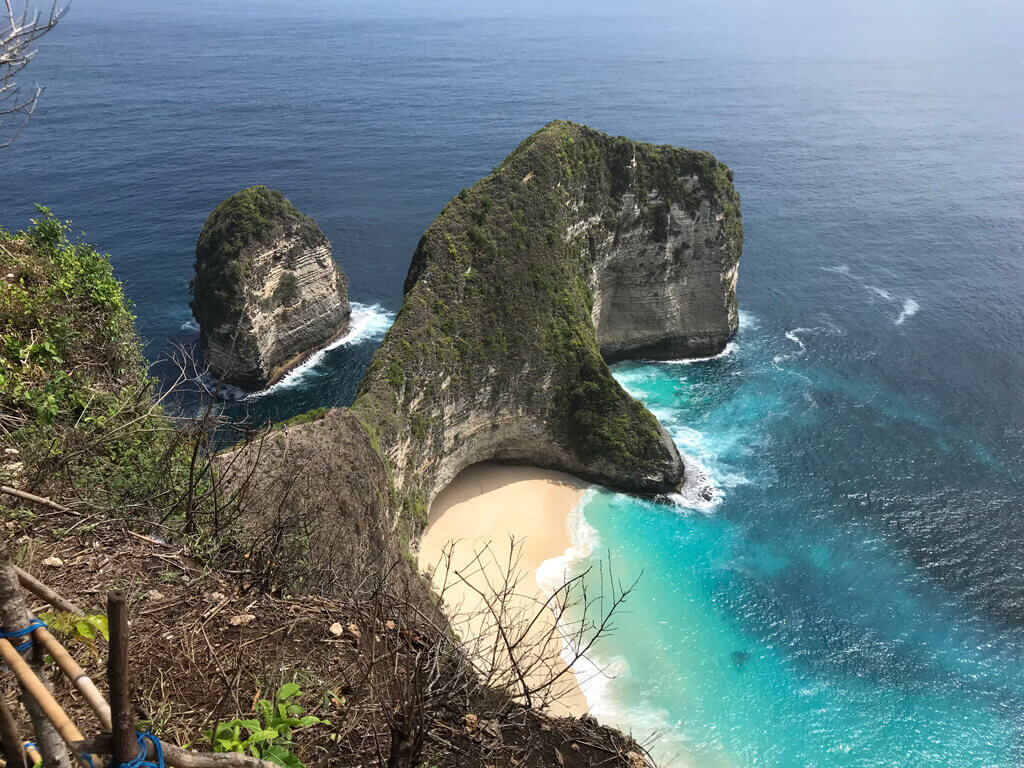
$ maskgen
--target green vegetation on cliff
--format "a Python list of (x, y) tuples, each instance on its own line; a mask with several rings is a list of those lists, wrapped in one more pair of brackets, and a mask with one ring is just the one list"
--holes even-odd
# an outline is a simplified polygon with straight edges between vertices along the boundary
[[(431, 478), (446, 455), (445, 443), (460, 425), (446, 424), (442, 415), (462, 403), (505, 400), (500, 409), (506, 416), (527, 412), (547, 422), (558, 449), (575, 460), (570, 472), (598, 464), (642, 490), (645, 478), (664, 476), (668, 455), (655, 418), (616, 384), (599, 352), (592, 320), (591, 268), (599, 249), (623, 228), (623, 196), (631, 192), (654, 239), (667, 223), (670, 202), (694, 210), (706, 198), (724, 219), (729, 257), (738, 260), (743, 242), (738, 197), (731, 182), (731, 171), (708, 153), (614, 138), (583, 126), (556, 120), (526, 139), (488, 176), (452, 199), (419, 241), (406, 281), (404, 305), (363, 381), (354, 411), (393, 462), (404, 453), (405, 465), (393, 467), (405, 498), (403, 512), (420, 516), (430, 494)], [(606, 479), (603, 473), (592, 470), (591, 477)]]
[[(319, 232), (315, 222), (298, 211), (281, 192), (257, 185), (236, 192), (220, 203), (208, 216), (198, 238), (196, 252), (196, 274), (191, 285), (193, 297), (192, 308), (198, 321), (211, 329), (240, 312), (242, 303), (241, 285), (251, 266), (246, 259), (246, 253), (250, 246), (268, 241), (281, 235), (288, 228), (294, 227), (312, 240)], [(289, 303), (294, 297), (282, 296), (283, 303)]]
[(203, 479), (195, 475), (191, 444), (153, 402), (154, 388), (135, 332), (131, 310), (105, 256), (86, 244), (68, 239), (69, 226), (43, 209), (29, 230), (11, 234), (0, 229), (0, 433), (6, 451), (0, 458), (0, 480), (45, 494), (54, 493), (69, 501), (84, 499), (93, 507), (114, 510), (129, 516), (177, 515), (202, 496)]

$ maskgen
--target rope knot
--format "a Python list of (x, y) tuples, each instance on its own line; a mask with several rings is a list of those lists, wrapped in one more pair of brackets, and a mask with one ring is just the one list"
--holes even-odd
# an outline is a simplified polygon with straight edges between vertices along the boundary
[[(29, 635), (38, 628), (47, 628), (44, 623), (38, 619), (32, 619), (25, 628), (18, 630), (6, 630), (0, 626), (0, 638), (8, 639), (22, 637)], [(23, 652), (31, 648), (35, 641), (30, 638), (13, 647), (19, 652)]]

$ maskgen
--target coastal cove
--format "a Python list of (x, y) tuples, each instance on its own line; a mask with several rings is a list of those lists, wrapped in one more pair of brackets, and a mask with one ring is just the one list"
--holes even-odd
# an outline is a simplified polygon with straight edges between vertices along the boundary
[[(655, 731), (654, 757), (681, 767), (1014, 768), (1024, 763), (1024, 396), (1024, 185), (1019, 8), (983, 2), (971, 15), (947, 5), (757, 9), (734, 3), (682, 10), (666, 2), (628, 9), (603, 1), (570, 9), (532, 1), (525, 10), (401, 4), (401, 11), (300, 0), (283, 26), (273, 3), (171, 5), (157, 18), (126, 1), (77, 2), (32, 67), (46, 89), (40, 115), (2, 158), (17, 169), (0, 190), (0, 226), (24, 228), (42, 202), (112, 257), (158, 379), (174, 378), (168, 355), (200, 343), (188, 300), (198, 234), (219, 200), (254, 183), (280, 190), (320, 227), (348, 280), (352, 311), (344, 331), (265, 391), (229, 390), (217, 408), (234, 421), (262, 424), (332, 407), (325, 424), (360, 440), (326, 448), (313, 474), (365, 464), (368, 476), (393, 478), (401, 520), (385, 521), (420, 570), (434, 569), (448, 541), (505, 551), (510, 536), (522, 540), (520, 587), (529, 600), (541, 599), (560, 576), (585, 574), (596, 592), (609, 563), (619, 581), (638, 584), (609, 635), (576, 670), (556, 714), (591, 715), (642, 740)], [(705, 284), (718, 286), (721, 327), (709, 344), (618, 354), (620, 340), (589, 327), (576, 274), (491, 272), (483, 223), (503, 201), (481, 178), (515, 194), (538, 177), (502, 159), (554, 119), (568, 135), (583, 123), (614, 137), (707, 150), (725, 166), (703, 167), (708, 190), (726, 178), (742, 197), (743, 255), (738, 268), (701, 252)], [(622, 388), (648, 409), (624, 410), (638, 477), (609, 470), (570, 439), (580, 431), (541, 418), (516, 434), (514, 465), (487, 463), (491, 422), (506, 426), (524, 413), (520, 398), (563, 412), (541, 383), (563, 360), (552, 353), (546, 307), (527, 299), (535, 286), (546, 301), (570, 296), (568, 333), (586, 349), (573, 373), (597, 371), (603, 394)], [(608, 264), (623, 305), (647, 316), (693, 300), (665, 290), (664, 276), (634, 262)], [(579, 234), (583, 249), (609, 234), (560, 220), (533, 227), (509, 220), (527, 232), (522, 253), (544, 256), (549, 234)], [(465, 411), (429, 409), (415, 393), (458, 390)], [(316, 429), (308, 423), (281, 429), (282, 457)], [(383, 509), (387, 488), (380, 484), (340, 489)], [(700, 201), (654, 199), (677, 225)], [(653, 499), (625, 491), (664, 492), (678, 476), (677, 449), (692, 485)], [(476, 315), (464, 292), (469, 285), (503, 311)], [(693, 219), (701, 243), (718, 237), (715, 215)], [(380, 436), (394, 447), (394, 467), (372, 465)], [(721, 240), (727, 241), (729, 196), (719, 189), (706, 196), (723, 209)], [(529, 350), (530, 366), (499, 364), (509, 347)], [(571, 181), (594, 166), (573, 155)], [(556, 431), (560, 452), (538, 456)], [(577, 133), (570, 147), (603, 142)]]

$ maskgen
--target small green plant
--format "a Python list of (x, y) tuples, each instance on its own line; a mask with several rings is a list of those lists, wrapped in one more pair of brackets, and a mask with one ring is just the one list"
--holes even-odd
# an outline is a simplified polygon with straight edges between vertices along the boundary
[(273, 702), (261, 698), (256, 704), (256, 718), (237, 719), (217, 724), (212, 734), (208, 731), (205, 736), (212, 739), (214, 752), (233, 752), (251, 755), (288, 768), (306, 768), (290, 749), (294, 746), (292, 735), (295, 730), (319, 724), (330, 725), (329, 721), (305, 713), (305, 709), (295, 701), (302, 693), (298, 684), (293, 682), (280, 686)]
[(83, 617), (70, 613), (58, 613), (42, 612), (39, 617), (53, 633), (60, 636), (69, 643), (81, 645), (89, 649), (94, 657), (98, 657), (98, 651), (96, 645), (96, 637), (97, 631), (105, 641), (109, 641), (108, 617), (101, 613), (87, 615)]

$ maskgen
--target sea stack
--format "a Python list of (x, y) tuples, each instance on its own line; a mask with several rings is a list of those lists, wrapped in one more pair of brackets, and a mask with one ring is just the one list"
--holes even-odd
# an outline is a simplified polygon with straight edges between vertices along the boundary
[(346, 330), (350, 315), (347, 278), (332, 258), (330, 243), (314, 220), (300, 213), (280, 192), (258, 185), (236, 192), (219, 204), (208, 217), (197, 240), (195, 274), (192, 283), (192, 311), (200, 329), (201, 345), (209, 371), (219, 380), (250, 390), (265, 388), (281, 378), (287, 371)]

